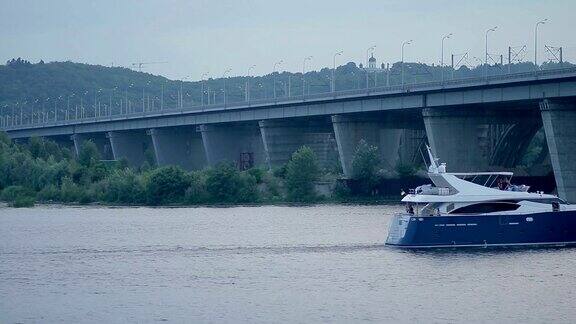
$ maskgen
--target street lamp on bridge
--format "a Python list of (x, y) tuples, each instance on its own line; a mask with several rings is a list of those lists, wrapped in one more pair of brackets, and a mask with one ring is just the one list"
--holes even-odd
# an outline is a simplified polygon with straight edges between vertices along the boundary
[(247, 73), (247, 75), (245, 87), (246, 87), (245, 92), (245, 101), (248, 102), (250, 101), (250, 84), (251, 72), (256, 66), (257, 65), (252, 65), (248, 68)]
[(205, 89), (205, 83), (206, 79), (204, 79), (210, 75), (208, 74), (210, 73), (206, 72), (202, 74), (201, 79), (201, 105), (204, 106), (204, 96), (205, 92), (204, 87)]
[(306, 95), (305, 94), (305, 67), (306, 61), (310, 60), (314, 57), (312, 56), (307, 56), (309, 57), (305, 57), (303, 61), (302, 76), (302, 96)]
[(222, 76), (224, 84), (223, 91), (224, 106), (226, 106), (227, 102), (226, 93), (226, 75), (233, 69), (229, 68), (225, 70)]
[(275, 100), (277, 96), (276, 93), (276, 70), (277, 66), (280, 66), (283, 62), (283, 60), (277, 61), (279, 62), (274, 63), (273, 70), (272, 75), (273, 73), (273, 94)]
[(447, 39), (452, 38), (450, 37), (454, 34), (450, 33), (444, 36), (443, 37), (441, 43), (441, 81), (444, 82), (444, 41)]
[(335, 90), (335, 80), (336, 62), (336, 57), (340, 55), (342, 55), (343, 51), (342, 50), (338, 52), (336, 52), (333, 56), (333, 67), (331, 81), (331, 91), (334, 92)]
[(548, 20), (547, 18), (536, 23), (535, 27), (534, 40), (534, 61), (535, 69), (537, 70), (539, 69), (537, 60), (538, 46), (538, 26), (542, 24), (545, 24)]
[(404, 48), (407, 44), (408, 45), (412, 44), (413, 40), (410, 40), (403, 42), (401, 48), (401, 85), (404, 86)]
[(485, 75), (487, 78), (488, 62), (488, 55), (489, 57), (488, 50), (488, 35), (490, 32), (494, 32), (496, 31), (498, 27), (496, 26), (485, 31), (485, 60), (484, 65), (485, 63), (484, 72), (485, 70)]
[(369, 53), (375, 51), (373, 50), (377, 47), (375, 45), (370, 47), (366, 50), (366, 60), (364, 68), (366, 77), (366, 88), (368, 88), (369, 80), (368, 72), (369, 60)]

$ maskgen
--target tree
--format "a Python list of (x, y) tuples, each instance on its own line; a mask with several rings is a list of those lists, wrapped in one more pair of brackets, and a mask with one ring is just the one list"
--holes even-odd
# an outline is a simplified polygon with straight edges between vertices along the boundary
[(143, 182), (142, 177), (137, 175), (131, 168), (123, 168), (114, 171), (103, 181), (104, 187), (104, 199), (109, 202), (114, 203), (124, 203), (133, 204), (145, 202), (146, 194), (146, 189)]
[(290, 161), (288, 162), (286, 170), (286, 183), (288, 198), (289, 200), (299, 202), (308, 202), (313, 201), (316, 197), (314, 186), (314, 182), (319, 178), (320, 170), (314, 153), (308, 146), (303, 146), (293, 154)]
[(254, 202), (258, 200), (257, 185), (255, 177), (245, 172), (241, 173), (235, 168), (233, 164), (227, 163), (222, 163), (214, 168), (207, 171), (206, 188), (212, 202), (221, 203), (240, 203)]
[(362, 194), (373, 194), (374, 189), (379, 181), (378, 172), (381, 164), (381, 160), (379, 156), (377, 147), (370, 145), (362, 139), (360, 140), (352, 161), (352, 179), (358, 181), (359, 187)]
[(147, 183), (147, 192), (148, 202), (153, 205), (176, 203), (182, 202), (185, 195), (186, 190), (189, 186), (190, 182), (186, 173), (181, 168), (173, 166), (169, 166), (156, 169), (152, 171)]
[(87, 140), (82, 143), (80, 151), (78, 155), (78, 161), (82, 166), (89, 167), (95, 164), (100, 160), (100, 154), (97, 147), (95, 143), (90, 140)]

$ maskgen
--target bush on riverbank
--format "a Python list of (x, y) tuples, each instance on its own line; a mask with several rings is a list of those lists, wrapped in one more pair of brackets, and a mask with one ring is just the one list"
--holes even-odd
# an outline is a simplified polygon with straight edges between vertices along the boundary
[(14, 185), (5, 188), (1, 191), (0, 198), (4, 201), (8, 202), (9, 206), (18, 208), (21, 207), (30, 207), (34, 206), (35, 200), (35, 193), (29, 189), (22, 186)]
[(290, 201), (299, 202), (310, 202), (316, 200), (317, 198), (314, 188), (314, 182), (319, 179), (320, 171), (314, 152), (308, 147), (304, 146), (295, 152), (288, 163), (286, 169), (286, 176), (287, 197)]
[(353, 157), (352, 164), (352, 179), (357, 181), (360, 195), (369, 196), (375, 196), (375, 189), (381, 178), (378, 173), (382, 163), (379, 154), (377, 146), (369, 145), (365, 140), (360, 140), (358, 144), (357, 149)]
[[(84, 142), (77, 158), (68, 148), (62, 147), (51, 141), (40, 138), (32, 138), (26, 143), (18, 144), (10, 141), (5, 134), (0, 133), (0, 198), (15, 206), (31, 206), (36, 201), (86, 204), (91, 203), (134, 205), (231, 204), (281, 202), (313, 202), (321, 200), (316, 189), (319, 179), (323, 180), (325, 194), (328, 185), (335, 199), (344, 202), (351, 193), (345, 181), (336, 186), (332, 185), (338, 177), (332, 174), (323, 175), (313, 151), (307, 147), (300, 148), (286, 165), (271, 171), (255, 168), (240, 172), (233, 164), (223, 163), (215, 167), (188, 173), (177, 166), (155, 167), (153, 163), (138, 169), (129, 168), (126, 161), (107, 162), (101, 161), (96, 145), (90, 141)], [(375, 154), (374, 149), (361, 144), (358, 152), (365, 152), (355, 159), (355, 171), (361, 181), (365, 181), (362, 187), (372, 188), (378, 163), (373, 161)]]

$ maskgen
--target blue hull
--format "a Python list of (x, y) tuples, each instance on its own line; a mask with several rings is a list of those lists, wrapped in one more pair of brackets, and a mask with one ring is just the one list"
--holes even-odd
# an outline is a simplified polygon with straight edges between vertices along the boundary
[(391, 222), (388, 235), (387, 245), (405, 248), (471, 247), (510, 246), (521, 246), (556, 245), (561, 246), (576, 245), (576, 211), (564, 211), (560, 212), (550, 212), (521, 215), (471, 215), (418, 217), (406, 214), (394, 216)]

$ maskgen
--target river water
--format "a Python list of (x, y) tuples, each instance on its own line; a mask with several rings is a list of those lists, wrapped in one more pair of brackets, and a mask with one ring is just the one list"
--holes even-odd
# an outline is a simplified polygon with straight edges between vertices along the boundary
[(413, 322), (508, 322), (538, 323), (557, 322), (572, 323), (576, 321), (576, 249), (540, 249), (410, 252), (384, 247), (389, 218), (400, 206), (327, 206), (308, 207), (162, 208), (38, 207), (30, 209), (0, 208), (0, 323), (92, 322), (96, 323), (143, 322), (205, 323), (261, 323), (284, 322), (294, 323)]

